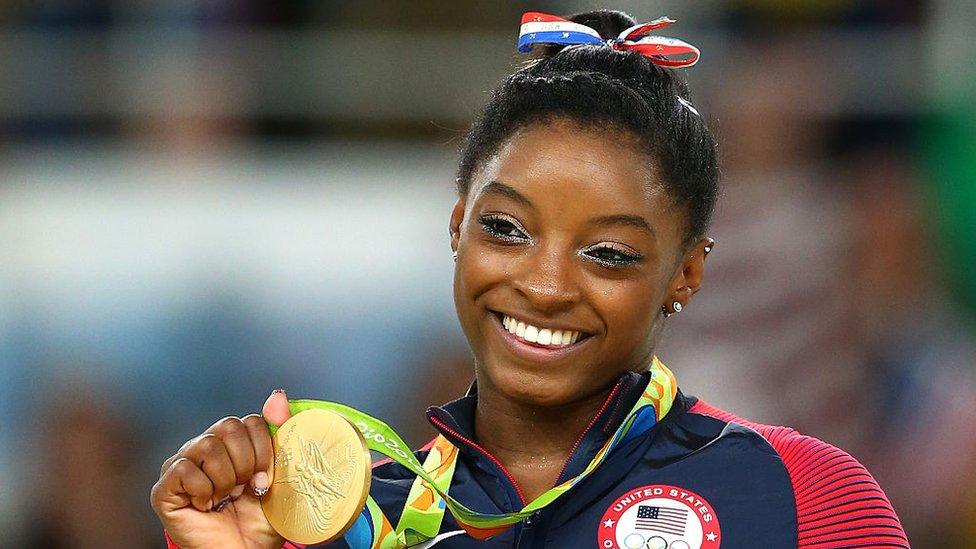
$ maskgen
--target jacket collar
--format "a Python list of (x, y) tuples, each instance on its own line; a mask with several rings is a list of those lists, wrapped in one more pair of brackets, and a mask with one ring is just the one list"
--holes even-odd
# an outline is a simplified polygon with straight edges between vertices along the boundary
[[(566, 462), (556, 483), (560, 483), (580, 473), (589, 463), (595, 454), (608, 438), (612, 436), (639, 398), (649, 379), (650, 372), (625, 372), (620, 377), (601, 407), (588, 426), (580, 435)], [(427, 417), (436, 430), (458, 447), (462, 454), (477, 460), (487, 458), (504, 470), (495, 458), (477, 444), (474, 433), (474, 420), (477, 401), (477, 387), (473, 384), (465, 396), (443, 405), (428, 408)]]

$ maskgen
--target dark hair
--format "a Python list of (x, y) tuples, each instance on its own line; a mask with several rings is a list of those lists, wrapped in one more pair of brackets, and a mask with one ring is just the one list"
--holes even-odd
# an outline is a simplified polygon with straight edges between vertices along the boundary
[[(617, 51), (605, 46), (563, 46), (537, 46), (541, 56), (515, 71), (493, 92), (489, 101), (470, 129), (460, 148), (457, 187), (460, 194), (466, 197), (472, 176), (516, 130), (531, 124), (565, 117), (584, 127), (607, 127), (625, 130), (637, 138), (640, 148), (646, 151), (676, 204), (686, 209), (688, 216), (684, 242), (688, 244), (703, 236), (711, 218), (718, 189), (718, 167), (715, 141), (701, 117), (690, 109), (690, 94), (686, 81), (674, 70), (655, 65), (646, 57), (635, 52)], [(570, 20), (593, 27), (606, 39), (612, 38), (637, 22), (628, 15), (619, 11), (601, 10), (571, 16)]]

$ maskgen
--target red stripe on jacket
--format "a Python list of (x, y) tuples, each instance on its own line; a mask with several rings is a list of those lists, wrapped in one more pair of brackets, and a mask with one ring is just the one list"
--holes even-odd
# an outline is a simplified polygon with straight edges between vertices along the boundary
[(764, 437), (780, 456), (790, 477), (796, 502), (799, 549), (819, 549), (877, 547), (910, 548), (905, 532), (887, 496), (864, 466), (846, 452), (816, 438), (803, 435), (788, 427), (772, 426), (752, 422), (698, 400), (689, 412), (743, 425), (754, 430)]

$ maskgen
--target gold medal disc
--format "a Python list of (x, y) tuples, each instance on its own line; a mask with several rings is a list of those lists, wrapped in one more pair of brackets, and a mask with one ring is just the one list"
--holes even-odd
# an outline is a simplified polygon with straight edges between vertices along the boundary
[(286, 421), (277, 431), (273, 439), (275, 457), (273, 481), (269, 491), (262, 499), (263, 510), (272, 527), (287, 540), (305, 545), (312, 545), (332, 541), (342, 536), (353, 524), (361, 513), (368, 495), (371, 479), (371, 457), (365, 440), (359, 430), (343, 417), (333, 412), (320, 409), (312, 409), (298, 413)]

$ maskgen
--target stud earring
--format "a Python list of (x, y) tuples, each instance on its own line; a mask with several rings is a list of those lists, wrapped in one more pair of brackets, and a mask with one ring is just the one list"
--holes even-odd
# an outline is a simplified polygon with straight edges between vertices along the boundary
[(457, 251), (454, 251), (453, 254), (453, 259), (455, 263), (457, 261), (458, 255)]
[(712, 246), (710, 245), (708, 245), (704, 247), (704, 253), (707, 254), (711, 252)]
[(667, 318), (674, 314), (681, 312), (682, 306), (680, 302), (674, 301), (672, 305), (673, 312), (669, 311), (666, 307), (662, 307), (663, 318)]

